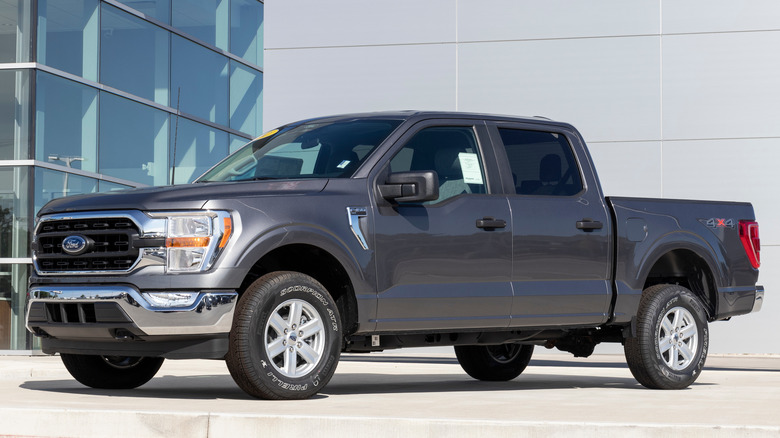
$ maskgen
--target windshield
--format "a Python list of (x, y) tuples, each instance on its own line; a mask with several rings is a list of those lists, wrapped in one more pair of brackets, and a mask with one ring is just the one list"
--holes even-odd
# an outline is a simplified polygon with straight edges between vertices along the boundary
[(239, 181), (274, 179), (321, 178), (348, 178), (380, 143), (400, 124), (401, 120), (366, 119), (334, 122), (322, 122), (304, 123), (258, 139), (247, 144), (200, 177), (196, 182)]

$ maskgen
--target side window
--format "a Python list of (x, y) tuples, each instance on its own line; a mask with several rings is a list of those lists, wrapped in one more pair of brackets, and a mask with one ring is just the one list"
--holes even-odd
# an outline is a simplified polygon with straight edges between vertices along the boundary
[(513, 176), (516, 193), (524, 195), (553, 196), (570, 196), (579, 193), (583, 188), (581, 175), (568, 140), (562, 134), (538, 131), (503, 128), (498, 128), (504, 144)]
[(390, 163), (392, 173), (400, 172), (434, 170), (438, 174), (439, 182), (439, 198), (431, 203), (437, 203), (452, 197), (464, 194), (481, 194), (486, 193), (484, 173), (474, 130), (470, 127), (443, 126), (426, 128), (417, 133), (393, 158)]

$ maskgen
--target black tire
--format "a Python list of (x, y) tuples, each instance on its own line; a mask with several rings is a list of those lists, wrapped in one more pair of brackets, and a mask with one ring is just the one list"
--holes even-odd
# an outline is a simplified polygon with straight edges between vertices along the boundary
[(154, 357), (135, 357), (65, 354), (61, 354), (61, 359), (69, 373), (79, 382), (86, 386), (99, 389), (131, 389), (141, 386), (153, 378), (160, 368), (165, 359)]
[(533, 345), (510, 344), (506, 344), (490, 346), (455, 346), (455, 352), (459, 363), (469, 376), (479, 380), (488, 381), (509, 381), (520, 375), (527, 366), (531, 359), (534, 347)]
[[(240, 388), (252, 396), (265, 399), (302, 399), (310, 397), (318, 392), (329, 382), (338, 364), (341, 348), (341, 320), (335, 301), (321, 284), (311, 277), (297, 272), (272, 272), (256, 280), (243, 292), (237, 306), (230, 335), (230, 343), (226, 361), (231, 375)], [(300, 317), (293, 317), (292, 312), (299, 308)], [(311, 331), (306, 331), (307, 324), (315, 321), (320, 323), (308, 326)]]
[(656, 389), (683, 389), (692, 384), (699, 376), (706, 360), (709, 338), (706, 313), (701, 302), (690, 290), (678, 285), (662, 284), (647, 288), (643, 293), (636, 320), (636, 336), (626, 339), (624, 350), (629, 368), (638, 382), (647, 388)]

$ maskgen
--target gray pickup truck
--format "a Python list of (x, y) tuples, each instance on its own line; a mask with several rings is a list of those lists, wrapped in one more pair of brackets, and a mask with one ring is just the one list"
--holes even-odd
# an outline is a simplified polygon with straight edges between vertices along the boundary
[(326, 385), (336, 369), (341, 352), (367, 352), (407, 347), (452, 345), (463, 369), (477, 380), (504, 381), (516, 378), (528, 365), (535, 345), (555, 348), (585, 357), (601, 342), (622, 342), (631, 372), (644, 387), (664, 389), (685, 388), (696, 380), (706, 360), (709, 338), (708, 323), (760, 310), (764, 289), (757, 284), (761, 245), (752, 205), (745, 203), (604, 197), (582, 135), (571, 125), (538, 118), (410, 111), (345, 115), (300, 121), (270, 131), (223, 160), (191, 184), (76, 196), (50, 202), (40, 211), (32, 244), (35, 271), (30, 280), (27, 328), (41, 338), (42, 351), (58, 354), (77, 381), (94, 388), (134, 388), (152, 379), (165, 358), (223, 358), (238, 385), (253, 397), (294, 400), (314, 395)]

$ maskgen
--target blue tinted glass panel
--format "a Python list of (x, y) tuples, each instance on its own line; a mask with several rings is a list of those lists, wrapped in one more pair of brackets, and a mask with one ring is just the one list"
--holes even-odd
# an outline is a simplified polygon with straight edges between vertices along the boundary
[(232, 0), (230, 21), (231, 25), (230, 34), (230, 52), (245, 59), (250, 62), (262, 67), (263, 65), (263, 37), (264, 5), (256, 0)]
[(172, 25), (186, 33), (207, 43), (215, 46), (224, 50), (228, 50), (228, 36), (229, 0), (172, 0)]
[(234, 61), (230, 61), (230, 127), (257, 137), (262, 131), (262, 108), (263, 74)]
[(29, 61), (29, 53), (31, 26), (31, 21), (30, 14), (31, 4), (29, 1), (9, 0), (0, 0), (0, 63), (5, 63), (24, 62)]
[(180, 101), (179, 106), (181, 111), (201, 118), (227, 126), (228, 122), (228, 65), (227, 58), (183, 38), (173, 35), (172, 40), (171, 92), (170, 107), (177, 107), (178, 94), (180, 90)]
[(29, 240), (28, 226), (30, 222), (28, 216), (29, 171), (30, 167), (0, 167), (0, 258), (16, 258), (29, 257)]
[(117, 0), (120, 2), (140, 12), (167, 24), (170, 24), (170, 0)]
[(19, 159), (29, 159), (28, 133), (30, 125), (29, 84), (30, 70), (0, 70), (0, 160)]
[[(171, 162), (176, 162), (175, 175), (175, 184), (182, 184), (191, 182), (222, 159), (228, 154), (228, 136), (226, 132), (214, 129), (205, 125), (182, 118), (179, 118), (177, 129), (172, 130), (172, 134), (177, 131), (175, 154), (175, 161), (171, 158)], [(173, 137), (170, 144), (174, 144)], [(173, 146), (171, 154), (173, 157)]]
[(37, 167), (35, 169), (35, 197), (34, 201), (36, 214), (48, 201), (66, 196), (89, 193), (93, 193), (97, 191), (97, 180), (95, 179), (48, 169)]
[(102, 8), (101, 27), (101, 54), (100, 65), (101, 73), (100, 82), (144, 98), (166, 105), (168, 101), (169, 32), (111, 6), (104, 4)]
[(36, 123), (35, 127), (36, 159), (42, 161), (83, 170), (96, 171), (97, 143), (97, 90), (87, 86), (39, 71), (37, 75), (36, 96)]
[(229, 153), (233, 153), (239, 149), (251, 140), (236, 135), (230, 134)]
[(37, 59), (41, 63), (97, 82), (98, 34), (98, 0), (38, 0), (38, 48)]
[(100, 119), (101, 117), (99, 170), (102, 174), (150, 185), (167, 185), (168, 117), (168, 113), (107, 93), (101, 93), (100, 102)]

